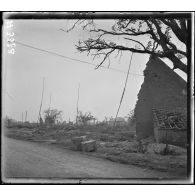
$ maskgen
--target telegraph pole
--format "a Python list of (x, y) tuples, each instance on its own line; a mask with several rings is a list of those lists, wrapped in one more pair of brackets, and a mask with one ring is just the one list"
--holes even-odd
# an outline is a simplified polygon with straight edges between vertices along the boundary
[(50, 99), (49, 108), (50, 110), (51, 104), (51, 100), (52, 94), (50, 94)]
[(42, 94), (40, 106), (39, 112), (38, 121), (40, 121), (41, 115), (41, 111), (43, 98), (44, 90), (44, 86), (45, 78), (43, 78), (43, 83)]
[(77, 106), (76, 113), (77, 111), (76, 120), (76, 125), (78, 122), (78, 117), (79, 109), (78, 108), (79, 100), (80, 86), (80, 82), (78, 86), (77, 100)]
[(27, 112), (26, 110), (25, 117), (25, 123), (27, 120)]
[(120, 101), (116, 115), (114, 120), (114, 124), (113, 127), (115, 127), (117, 116), (118, 118), (118, 115), (122, 102), (126, 88), (127, 83), (130, 69), (131, 65), (132, 57), (133, 57), (133, 53), (132, 52), (129, 65), (128, 70), (126, 77), (124, 88), (122, 93)]

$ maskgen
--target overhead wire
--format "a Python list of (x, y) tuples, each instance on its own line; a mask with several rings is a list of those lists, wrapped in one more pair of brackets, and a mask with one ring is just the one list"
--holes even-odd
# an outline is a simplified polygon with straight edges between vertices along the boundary
[[(98, 65), (96, 64), (95, 64), (85, 61), (77, 59), (63, 55), (55, 52), (44, 49), (39, 48), (31, 45), (27, 44), (17, 41), (14, 42), (25, 47), (31, 48), (37, 50), (47, 53), (58, 56), (59, 57), (60, 57), (74, 61), (80, 62), (83, 63), (94, 66), (95, 67)], [(104, 68), (110, 70), (120, 72), (126, 74), (128, 73), (125, 71), (109, 67), (101, 66), (100, 67), (100, 68)], [(145, 76), (140, 74), (135, 73), (129, 73), (129, 74), (137, 76)]]
[[(37, 50), (43, 52), (54, 55), (70, 60), (79, 62), (94, 66), (94, 67), (98, 66), (96, 64), (81, 60), (66, 56), (55, 52), (40, 48), (18, 41), (15, 41), (16, 44), (26, 47)], [(131, 73), (129, 72), (130, 70), (130, 65), (128, 71), (128, 72), (122, 70), (109, 67), (110, 68), (103, 66), (99, 66), (102, 68), (108, 69), (109, 70), (116, 71), (122, 73), (127, 74), (127, 76), (126, 80), (125, 85), (121, 99), (118, 111), (117, 110), (117, 115), (120, 108), (121, 102), (122, 104), (122, 99), (124, 95), (125, 90), (128, 76), (129, 74), (137, 76), (145, 76), (140, 74), (135, 73)], [(8, 92), (5, 93), (9, 96), (10, 99), (14, 100), (12, 96), (8, 94)], [(131, 58), (132, 60), (132, 55)], [(115, 119), (116, 121), (116, 118)]]

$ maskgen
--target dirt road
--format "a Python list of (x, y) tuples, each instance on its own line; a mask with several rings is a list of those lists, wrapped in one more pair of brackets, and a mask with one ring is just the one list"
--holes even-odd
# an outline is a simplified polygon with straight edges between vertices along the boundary
[(3, 170), (4, 178), (34, 178), (32, 179), (41, 178), (59, 179), (68, 178), (173, 178), (176, 176), (168, 174), (168, 173), (145, 169), (135, 166), (116, 163), (106, 160), (90, 156), (58, 147), (52, 144), (45, 144), (16, 140), (8, 138), (4, 138), (3, 147)]

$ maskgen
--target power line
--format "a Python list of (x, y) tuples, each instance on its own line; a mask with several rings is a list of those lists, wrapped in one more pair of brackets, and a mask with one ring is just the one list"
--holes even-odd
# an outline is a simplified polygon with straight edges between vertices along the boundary
[[(14, 42), (16, 43), (23, 46), (37, 50), (47, 53), (58, 56), (59, 57), (60, 57), (74, 61), (75, 61), (83, 63), (97, 67), (97, 65), (89, 62), (73, 58), (60, 54), (56, 53), (57, 52), (50, 51), (36, 47), (32, 46), (28, 44), (27, 44), (17, 41)], [(119, 72), (127, 74), (128, 73), (122, 70), (117, 69), (103, 66), (100, 66), (100, 68), (104, 68), (110, 70)], [(135, 73), (130, 73), (128, 74), (139, 76), (145, 76), (140, 74)]]

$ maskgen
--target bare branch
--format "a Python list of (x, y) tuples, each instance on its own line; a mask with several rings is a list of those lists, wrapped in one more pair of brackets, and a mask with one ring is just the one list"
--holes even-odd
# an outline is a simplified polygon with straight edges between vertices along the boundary
[(95, 24), (94, 23), (92, 18), (91, 20), (86, 23), (82, 28), (83, 28), (83, 30), (87, 28), (87, 26)]
[[(183, 51), (178, 49), (176, 44), (171, 41), (171, 38), (173, 34), (182, 42), (186, 45), (187, 43), (187, 28), (186, 19), (179, 19), (152, 18), (148, 19), (121, 19), (116, 23), (112, 26), (112, 30), (96, 29), (95, 27), (88, 32), (95, 33), (95, 38), (90, 38), (79, 43), (76, 47), (80, 52), (87, 52), (87, 55), (91, 54), (94, 58), (97, 57), (103, 56), (103, 59), (96, 69), (104, 63), (107, 58), (109, 61), (109, 67), (110, 65), (110, 55), (115, 51), (117, 52), (116, 57), (120, 54), (124, 51), (128, 51), (136, 53), (140, 53), (144, 54), (155, 55), (158, 57), (163, 58), (165, 57), (169, 59), (173, 62), (174, 68), (178, 68), (183, 71), (187, 73), (187, 68), (185, 64), (181, 60), (180, 55), (187, 57), (187, 51)], [(112, 37), (117, 36), (121, 36), (126, 40), (128, 40), (138, 44), (140, 47), (135, 48), (127, 46), (106, 40), (107, 36), (108, 35)], [(146, 46), (143, 40), (143, 42), (139, 40), (133, 39), (137, 36), (148, 36), (149, 40)], [(77, 21), (70, 30), (74, 28), (79, 22)], [(83, 26), (83, 29), (85, 29), (88, 23)]]
[[(89, 51), (98, 51), (110, 49), (125, 51), (129, 51), (137, 53), (141, 53), (154, 54), (152, 51), (148, 50), (147, 49), (143, 50), (127, 47), (120, 45), (115, 45), (117, 44), (111, 42), (109, 43), (104, 42), (106, 41), (100, 40), (94, 40), (88, 39), (88, 40), (83, 42), (76, 46), (77, 48), (80, 52)], [(158, 53), (155, 54), (159, 56), (160, 57), (165, 57), (164, 54)]]
[(109, 55), (116, 49), (113, 49), (111, 50), (105, 54), (105, 55), (102, 61), (99, 65), (94, 68), (97, 69), (103, 64), (103, 62), (107, 59), (105, 58), (109, 57)]
[(80, 20), (80, 19), (76, 21), (70, 29), (67, 29), (66, 33), (67, 32), (68, 32), (74, 29), (76, 25)]
[(140, 42), (136, 40), (128, 38), (124, 38), (124, 39), (129, 40), (135, 42), (139, 44), (143, 47), (144, 50), (146, 50), (145, 46)]
[(101, 36), (108, 34), (111, 35), (121, 35), (136, 36), (148, 34), (151, 34), (151, 31), (140, 32), (136, 32), (132, 31), (133, 33), (122, 32), (120, 33), (113, 31), (108, 31), (101, 29), (92, 29), (94, 30), (90, 30), (90, 32), (102, 32), (103, 34)]
[(109, 64), (108, 65), (108, 69), (110, 66), (110, 57), (108, 55)]
[[(83, 20), (79, 19), (72, 25), (72, 27), (66, 30), (66, 32), (70, 32), (72, 30), (77, 26), (75, 25), (79, 25), (86, 21), (86, 19), (81, 19)], [(86, 23), (83, 27), (83, 31), (84, 30), (90, 23)], [(63, 30), (63, 31), (65, 30), (61, 29), (59, 30)]]
[(174, 19), (170, 19), (170, 21), (169, 21), (165, 19), (161, 19), (162, 22), (168, 26), (171, 27), (172, 30), (180, 41), (186, 44), (187, 42), (187, 30), (182, 24), (182, 28), (180, 28)]
[(118, 57), (120, 50), (117, 50), (117, 56), (116, 54), (115, 58)]
[(119, 63), (120, 63), (122, 55), (122, 51), (120, 51)]
[(177, 50), (177, 52), (185, 56), (186, 58), (187, 56), (187, 52), (181, 51), (182, 50)]

